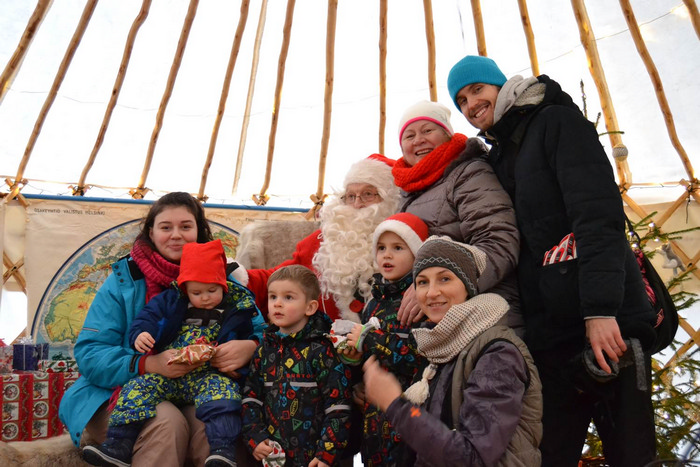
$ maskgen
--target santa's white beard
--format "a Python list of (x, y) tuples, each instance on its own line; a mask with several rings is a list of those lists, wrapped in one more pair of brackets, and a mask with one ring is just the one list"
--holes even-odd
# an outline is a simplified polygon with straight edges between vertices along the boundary
[(336, 198), (326, 204), (321, 213), (321, 228), (323, 239), (318, 251), (313, 258), (313, 267), (318, 274), (323, 296), (328, 297), (332, 294), (343, 318), (357, 320), (359, 315), (349, 310), (349, 306), (357, 290), (364, 299), (371, 295), (370, 281), (374, 273), (372, 240), (373, 232), (378, 224), (394, 213), (394, 204), (383, 201), (360, 209), (345, 205)]

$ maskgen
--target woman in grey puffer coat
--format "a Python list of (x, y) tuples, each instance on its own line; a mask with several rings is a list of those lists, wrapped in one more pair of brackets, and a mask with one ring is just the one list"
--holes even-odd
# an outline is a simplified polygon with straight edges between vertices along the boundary
[(479, 291), (500, 294), (511, 305), (506, 322), (522, 338), (524, 327), (519, 308), (518, 288), (515, 273), (519, 252), (519, 235), (512, 203), (490, 166), (486, 161), (487, 149), (481, 140), (454, 133), (450, 124), (450, 109), (438, 103), (421, 101), (408, 108), (400, 120), (399, 135), (403, 156), (392, 169), (396, 185), (402, 190), (399, 211), (415, 214), (427, 224), (431, 235), (446, 235), (454, 240), (476, 246), (486, 253), (489, 259), (488, 266), (478, 279)]

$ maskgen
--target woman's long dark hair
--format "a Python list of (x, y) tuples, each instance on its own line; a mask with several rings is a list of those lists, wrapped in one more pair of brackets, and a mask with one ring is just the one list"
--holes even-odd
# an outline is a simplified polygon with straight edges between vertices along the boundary
[(156, 249), (150, 238), (150, 233), (154, 225), (155, 217), (167, 208), (180, 207), (184, 207), (195, 217), (197, 228), (197, 243), (205, 243), (213, 239), (210, 227), (205, 215), (204, 210), (200, 202), (188, 193), (184, 192), (173, 192), (165, 195), (158, 199), (151, 207), (148, 213), (141, 223), (141, 230), (135, 241), (144, 243), (155, 251)]

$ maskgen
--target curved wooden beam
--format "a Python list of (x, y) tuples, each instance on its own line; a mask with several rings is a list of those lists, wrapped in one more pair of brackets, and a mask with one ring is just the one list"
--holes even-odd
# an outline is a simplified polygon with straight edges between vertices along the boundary
[(379, 31), (379, 107), (379, 131), (378, 152), (384, 155), (385, 147), (386, 115), (386, 83), (387, 75), (386, 68), (387, 46), (387, 34), (388, 0), (380, 0)]
[(286, 62), (290, 42), (295, 0), (288, 0), (286, 14), (285, 23), (283, 29), (283, 40), (278, 61), (277, 78), (271, 122), (271, 126), (268, 145), (267, 164), (264, 183), (258, 195), (253, 195), (253, 200), (259, 205), (265, 205), (269, 197), (266, 192), (269, 187), (274, 153), (276, 135), (276, 131), (278, 123), (282, 89)]
[(199, 1), (197, 0), (191, 0), (189, 6), (181, 32), (175, 54), (166, 85), (156, 117), (156, 121), (149, 144), (146, 159), (140, 179), (137, 187), (129, 192), (136, 199), (142, 198), (148, 190), (145, 185), (152, 161), (153, 156), (159, 135), (162, 128), (165, 111), (169, 102), (179, 70), (187, 43), (192, 24), (195, 17)]
[(432, 6), (431, 0), (423, 0), (424, 6), (424, 11), (426, 35), (426, 39), (428, 51), (428, 78), (430, 97), (430, 101), (437, 102), (436, 70), (436, 63), (435, 40), (434, 26)]
[(471, 4), (477, 43), (477, 48), (479, 56), (487, 56), (487, 53), (485, 37), (483, 21), (481, 9), (480, 2), (479, 0), (471, 0)]
[(240, 10), (238, 26), (235, 34), (225, 75), (215, 121), (211, 137), (206, 161), (202, 173), (198, 194), (198, 198), (201, 202), (206, 199), (204, 193), (210, 167), (212, 162), (220, 128), (224, 113), (228, 96), (233, 73), (240, 47), (248, 16), (250, 0), (242, 0)]
[(332, 102), (334, 79), (334, 52), (336, 32), (338, 0), (328, 0), (327, 26), (326, 49), (326, 71), (324, 101), (324, 117), (321, 146), (319, 160), (317, 192), (309, 198), (315, 203), (313, 207), (307, 215), (312, 218), (322, 205), (326, 197), (324, 193), (325, 173), (327, 156), (330, 136), (332, 111)]
[[(612, 148), (624, 148), (614, 108), (607, 84), (602, 64), (599, 56), (595, 39), (583, 0), (571, 0), (572, 5), (580, 34), (580, 39), (586, 53), (590, 72), (598, 91), (600, 102)], [(632, 180), (626, 158), (618, 156), (615, 160), (621, 187), (625, 188)]]
[(697, 36), (700, 40), (700, 13), (698, 10), (697, 3), (696, 5), (695, 0), (683, 0), (685, 5), (688, 10), (691, 21)]
[(152, 0), (143, 0), (141, 8), (130, 29), (126, 42), (122, 58), (112, 91), (97, 138), (87, 162), (82, 172), (77, 185), (73, 190), (73, 195), (79, 196), (83, 196), (87, 190), (85, 183), (88, 174), (93, 165), (99, 151), (103, 143), (106, 132), (119, 96), (130, 60), (131, 55), (138, 31), (146, 19), (149, 13)]
[(12, 199), (19, 191), (19, 183), (23, 178), (24, 172), (49, 111), (55, 100), (58, 91), (63, 81), (77, 49), (88, 25), (97, 3), (97, 0), (89, 0), (86, 4), (80, 19), (62, 60), (49, 92), (36, 121), (28, 142), (14, 182), (12, 186), (9, 198)]
[(256, 78), (259, 61), (260, 49), (266, 21), (266, 15), (268, 0), (262, 0), (255, 40), (246, 102), (239, 140), (239, 144), (234, 175), (234, 181), (231, 194), (235, 195), (237, 191), (242, 168), (242, 164), (247, 138), (247, 132), (249, 123)]
[(6, 65), (0, 77), (0, 101), (1, 103), (23, 60), (34, 37), (38, 29), (42, 23), (49, 9), (52, 4), (53, 0), (39, 0), (36, 7), (29, 20), (18, 45), (15, 51)]
[(521, 20), (525, 34), (531, 66), (533, 76), (538, 76), (540, 75), (533, 29), (530, 20), (526, 0), (518, 0), (519, 10), (520, 10)]
[(621, 8), (634, 42), (636, 48), (645, 66), (653, 84), (657, 100), (661, 109), (669, 136), (672, 144), (678, 153), (690, 180), (695, 180), (694, 170), (691, 164), (687, 153), (679, 140), (670, 106), (666, 97), (661, 79), (657, 69), (651, 57), (643, 39), (637, 22), (629, 0), (619, 0)]

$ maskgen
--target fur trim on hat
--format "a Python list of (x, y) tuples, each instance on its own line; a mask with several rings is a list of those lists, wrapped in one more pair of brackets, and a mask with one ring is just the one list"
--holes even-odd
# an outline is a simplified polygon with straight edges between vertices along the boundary
[(376, 256), (377, 244), (382, 234), (386, 232), (392, 232), (399, 236), (407, 245), (415, 257), (422, 244), (428, 236), (428, 227), (420, 218), (409, 212), (399, 213), (389, 217), (378, 225), (373, 234), (373, 251)]
[(379, 154), (374, 154), (353, 164), (348, 171), (343, 182), (343, 188), (346, 189), (349, 184), (357, 183), (368, 184), (386, 193), (398, 192), (391, 171), (395, 161)]

